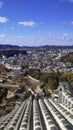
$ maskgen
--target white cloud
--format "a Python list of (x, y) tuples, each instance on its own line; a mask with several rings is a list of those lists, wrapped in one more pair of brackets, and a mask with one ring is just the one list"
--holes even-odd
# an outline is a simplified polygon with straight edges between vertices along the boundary
[(11, 30), (14, 30), (15, 29), (15, 25), (14, 22), (11, 26)]
[(6, 35), (4, 34), (0, 34), (0, 38), (4, 38)]
[(61, 2), (66, 2), (73, 3), (73, 0), (58, 0)]
[(60, 36), (59, 39), (61, 41), (65, 41), (66, 43), (66, 41), (70, 42), (73, 41), (73, 34), (64, 34)]
[(63, 37), (67, 37), (72, 35), (70, 34), (65, 33), (64, 35), (63, 33)]
[(68, 24), (73, 25), (73, 21), (69, 22), (68, 23)]
[(18, 22), (19, 25), (27, 26), (32, 27), (37, 25), (36, 22), (32, 21), (26, 21), (22, 22)]
[(2, 8), (4, 3), (2, 2), (4, 1), (0, 1), (0, 10)]
[(39, 34), (42, 32), (39, 30), (38, 33)]
[(63, 24), (73, 25), (73, 21), (69, 21), (71, 22), (63, 22)]
[(16, 35), (18, 36), (12, 35), (8, 36), (8, 35), (5, 36), (4, 34), (0, 35), (0, 43), (3, 44), (8, 44), (13, 43), (11, 44), (16, 45), (25, 46), (23, 45), (28, 46), (35, 46), (46, 45), (50, 45), (48, 44), (53, 45), (70, 45), (68, 44), (73, 45), (73, 34), (69, 34), (67, 33), (59, 35), (57, 34), (51, 34), (50, 32), (48, 36), (48, 34), (46, 35), (40, 35), (42, 36), (38, 35), (37, 36), (29, 35)]
[(11, 26), (11, 29), (14, 30), (15, 29), (14, 26)]
[(73, 3), (73, 0), (66, 0), (69, 2)]
[(6, 23), (8, 20), (6, 17), (0, 17), (0, 23)]
[(11, 26), (11, 30), (14, 30), (16, 28), (13, 26)]

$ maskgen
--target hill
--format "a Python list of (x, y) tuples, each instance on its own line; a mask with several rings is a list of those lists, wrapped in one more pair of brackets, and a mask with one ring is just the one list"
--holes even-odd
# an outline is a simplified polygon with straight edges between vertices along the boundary
[(15, 45), (7, 45), (9, 44), (4, 45), (0, 44), (0, 50), (11, 49), (20, 49), (22, 47)]
[(16, 45), (6, 44), (4, 45), (0, 44), (0, 50), (4, 50), (13, 49), (21, 49), (25, 50), (38, 49), (73, 49), (73, 46), (61, 46), (51, 45), (37, 46), (22, 46)]

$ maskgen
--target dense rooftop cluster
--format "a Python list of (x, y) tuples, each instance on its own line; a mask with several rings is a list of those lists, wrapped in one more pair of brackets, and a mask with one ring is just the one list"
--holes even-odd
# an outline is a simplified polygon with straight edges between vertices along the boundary
[[(31, 68), (35, 70), (37, 69), (41, 71), (39, 72), (58, 72), (56, 71), (65, 72), (73, 72), (73, 67), (72, 63), (68, 62), (60, 61), (59, 58), (68, 54), (72, 52), (73, 52), (73, 50), (63, 49), (65, 50), (28, 50), (26, 54), (20, 54), (7, 57), (4, 54), (0, 59), (0, 86), (2, 89), (3, 92), (3, 87), (15, 89), (14, 92), (15, 96), (19, 95), (21, 97), (22, 94), (25, 94), (25, 91), (28, 89), (28, 92), (29, 90), (31, 94), (28, 94), (31, 96), (24, 95), (28, 98), (23, 97), (23, 101), (21, 104), (20, 99), (18, 102), (14, 102), (14, 105), (12, 110), (9, 114), (3, 115), (0, 119), (0, 130), (73, 130), (73, 98), (69, 90), (69, 87), (67, 82), (64, 82), (60, 83), (58, 87), (54, 92), (50, 98), (49, 99), (49, 95), (45, 95), (45, 91), (44, 93), (43, 89), (39, 89), (40, 87), (39, 81), (29, 76), (27, 76), (30, 79), (28, 80), (27, 81), (26, 75), (26, 68)], [(52, 76), (52, 80), (51, 80), (48, 77), (48, 81), (50, 80), (51, 81), (53, 80), (54, 80)], [(28, 84), (25, 84), (25, 79), (27, 83), (28, 82)], [(25, 86), (26, 90), (24, 88), (23, 90), (23, 86)], [(45, 73), (48, 74), (50, 77), (50, 74), (49, 73)], [(55, 73), (53, 73), (55, 77), (56, 77)], [(32, 79), (32, 82), (29, 81)], [(53, 82), (51, 82), (50, 83), (48, 82), (49, 84)], [(34, 87), (30, 87), (30, 86), (32, 86)], [(22, 87), (22, 91), (21, 90)]]
[(3, 55), (1, 59), (0, 60), (0, 64), (5, 66), (9, 68), (14, 68), (12, 69), (16, 68), (20, 69), (20, 67), (24, 67), (25, 68), (27, 67), (36, 69), (36, 68), (44, 72), (58, 72), (56, 71), (65, 72), (73, 72), (73, 64), (70, 62), (64, 62), (64, 60), (62, 61), (59, 59), (62, 57), (72, 52), (73, 52), (73, 50), (71, 49), (57, 49), (53, 50), (55, 49), (47, 50), (38, 49), (35, 49), (31, 50), (27, 50), (27, 53), (24, 54), (20, 52), (17, 56), (15, 53), (15, 55), (8, 57), (5, 56), (7, 55)]

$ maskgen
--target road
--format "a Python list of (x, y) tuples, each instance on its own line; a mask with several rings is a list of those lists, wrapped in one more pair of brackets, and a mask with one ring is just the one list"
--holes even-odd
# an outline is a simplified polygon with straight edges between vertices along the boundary
[(37, 93), (39, 93), (41, 91), (40, 86), (40, 81), (34, 78), (29, 75), (28, 74), (28, 78), (29, 78), (31, 83), (34, 84), (35, 84), (35, 89), (33, 90)]
[(15, 85), (3, 84), (1, 82), (0, 87), (0, 88), (4, 88), (2, 87), (7, 88), (18, 88), (19, 86), (20, 85)]

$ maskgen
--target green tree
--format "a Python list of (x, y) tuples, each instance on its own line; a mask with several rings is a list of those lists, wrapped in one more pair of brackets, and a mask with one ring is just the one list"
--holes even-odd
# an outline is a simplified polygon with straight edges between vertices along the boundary
[(8, 93), (8, 89), (6, 88), (1, 88), (0, 91), (0, 101), (2, 104), (2, 100), (6, 98)]
[(21, 101), (23, 101), (27, 99), (30, 95), (30, 92), (28, 91), (26, 91), (24, 95), (21, 99)]

